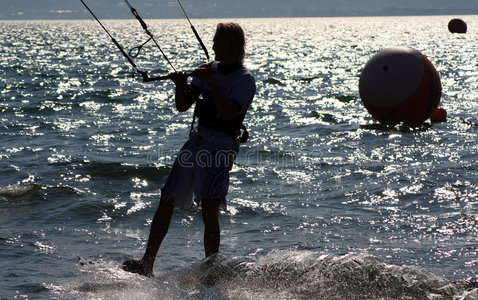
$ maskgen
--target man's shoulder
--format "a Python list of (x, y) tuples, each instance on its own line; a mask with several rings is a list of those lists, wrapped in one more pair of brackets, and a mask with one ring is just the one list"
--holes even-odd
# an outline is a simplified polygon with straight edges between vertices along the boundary
[(238, 72), (238, 78), (239, 76), (241, 80), (246, 80), (249, 82), (254, 82), (255, 84), (255, 79), (252, 73), (247, 67), (243, 66), (242, 65), (240, 72)]
[(249, 68), (243, 65), (241, 68), (241, 73), (245, 75), (248, 74), (246, 75), (251, 76), (253, 77), (252, 73)]

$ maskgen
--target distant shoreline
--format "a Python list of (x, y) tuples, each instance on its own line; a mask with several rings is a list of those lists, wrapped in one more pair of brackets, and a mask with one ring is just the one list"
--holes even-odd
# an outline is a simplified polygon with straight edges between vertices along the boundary
[[(229, 19), (304, 19), (327, 18), (354, 18), (377, 17), (447, 17), (459, 17), (474, 16), (478, 16), (478, 13), (472, 13), (470, 14), (428, 14), (406, 15), (348, 15), (326, 16), (299, 16), (297, 17), (291, 16), (249, 17), (209, 17), (193, 18), (196, 20), (215, 20), (222, 19), (220, 20)], [(90, 18), (63, 18), (41, 19), (30, 19), (13, 18), (9, 19), (0, 19), (0, 22), (5, 21), (87, 21), (92, 19)], [(184, 20), (184, 18), (178, 17), (173, 18), (143, 18), (146, 20)], [(134, 20), (131, 18), (110, 18), (106, 17), (101, 20), (106, 20), (117, 21), (121, 20), (123, 21)]]

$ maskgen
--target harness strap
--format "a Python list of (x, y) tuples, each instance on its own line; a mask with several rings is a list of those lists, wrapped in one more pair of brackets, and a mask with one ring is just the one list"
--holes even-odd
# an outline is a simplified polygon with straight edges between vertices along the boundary
[[(242, 130), (242, 134), (240, 134), (239, 142), (241, 143), (245, 143), (248, 141), (249, 137), (249, 133), (246, 127), (242, 122), (239, 126), (238, 130)], [(197, 103), (194, 110), (194, 111), (189, 133), (189, 137), (191, 135), (194, 129), (194, 128), (196, 117), (198, 117), (197, 110)], [(231, 135), (234, 140), (238, 137), (234, 135), (232, 135), (226, 131), (222, 131), (224, 132), (230, 135)], [(218, 130), (215, 128), (211, 128), (209, 129)], [(207, 127), (209, 126), (204, 126)]]

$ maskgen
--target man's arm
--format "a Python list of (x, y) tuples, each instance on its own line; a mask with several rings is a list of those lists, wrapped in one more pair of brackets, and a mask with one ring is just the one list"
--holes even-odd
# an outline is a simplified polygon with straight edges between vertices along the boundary
[(187, 75), (181, 72), (180, 72), (170, 74), (170, 79), (174, 82), (176, 86), (175, 93), (175, 99), (176, 109), (180, 112), (184, 112), (188, 110), (194, 102), (199, 98), (200, 90), (193, 85), (187, 83)]

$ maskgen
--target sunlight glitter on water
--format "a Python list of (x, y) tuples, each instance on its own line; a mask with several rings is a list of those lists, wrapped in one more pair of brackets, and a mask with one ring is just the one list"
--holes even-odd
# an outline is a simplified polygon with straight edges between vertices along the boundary
[[(299, 251), (296, 261), (308, 261), (303, 249), (317, 250), (316, 262), (323, 253), (332, 256), (365, 251), (399, 266), (406, 265), (425, 267), (437, 275), (452, 279), (476, 278), (478, 187), (476, 183), (477, 98), (478, 84), (476, 30), (464, 36), (450, 35), (446, 29), (447, 17), (402, 17), (394, 18), (265, 19), (239, 20), (248, 34), (248, 55), (246, 63), (257, 78), (257, 96), (246, 119), (251, 134), (250, 141), (242, 146), (231, 176), (232, 184), (228, 199), (231, 210), (220, 215), (225, 234), (224, 251), (242, 255), (252, 253), (258, 258), (271, 251), (293, 248)], [(5, 206), (8, 227), (0, 238), (0, 247), (8, 253), (36, 250), (37, 259), (55, 260), (60, 273), (71, 274), (71, 265), (66, 256), (108, 252), (118, 262), (127, 253), (139, 254), (144, 248), (151, 220), (160, 195), (159, 189), (172, 165), (174, 156), (187, 137), (192, 113), (180, 114), (173, 109), (173, 85), (167, 81), (146, 85), (131, 77), (132, 70), (97, 25), (89, 20), (57, 22), (1, 22), (0, 66), (6, 75), (1, 78), (0, 127), (5, 144), (0, 150), (2, 187), (13, 185), (21, 197), (7, 195), (0, 203)], [(364, 64), (379, 50), (396, 45), (412, 46), (423, 52), (440, 72), (443, 89), (441, 104), (448, 112), (448, 121), (421, 131), (378, 130), (362, 126), (376, 123), (362, 105), (358, 91), (358, 80)], [(204, 61), (203, 54), (184, 20), (147, 20), (177, 68), (188, 72)], [(161, 263), (173, 265), (190, 263), (202, 257), (200, 219), (196, 213), (178, 212), (179, 216), (172, 224)], [(124, 287), (123, 274), (113, 275), (118, 266), (106, 261), (104, 285), (91, 281), (93, 271), (71, 288), (82, 296), (107, 294), (115, 282)], [(104, 22), (127, 49), (144, 41), (141, 29), (134, 20)], [(154, 47), (147, 46), (137, 64), (153, 74), (164, 75), (171, 71)], [(197, 20), (196, 26), (209, 49), (217, 20)], [(266, 256), (264, 266), (272, 268), (291, 255)], [(26, 233), (32, 227), (46, 227), (44, 239), (30, 238)], [(50, 226), (53, 219), (64, 227), (61, 236)], [(22, 184), (40, 184), (43, 188), (21, 189)], [(164, 294), (164, 290), (153, 289), (146, 297)], [(252, 295), (240, 289), (232, 290), (233, 295)], [(470, 29), (477, 23), (476, 16), (470, 16)], [(28, 245), (27, 250), (13, 247), (20, 244)], [(26, 270), (33, 267), (21, 261)], [(54, 246), (54, 258), (48, 249)], [(52, 283), (57, 275), (49, 274)], [(279, 295), (292, 295), (282, 290)]]

